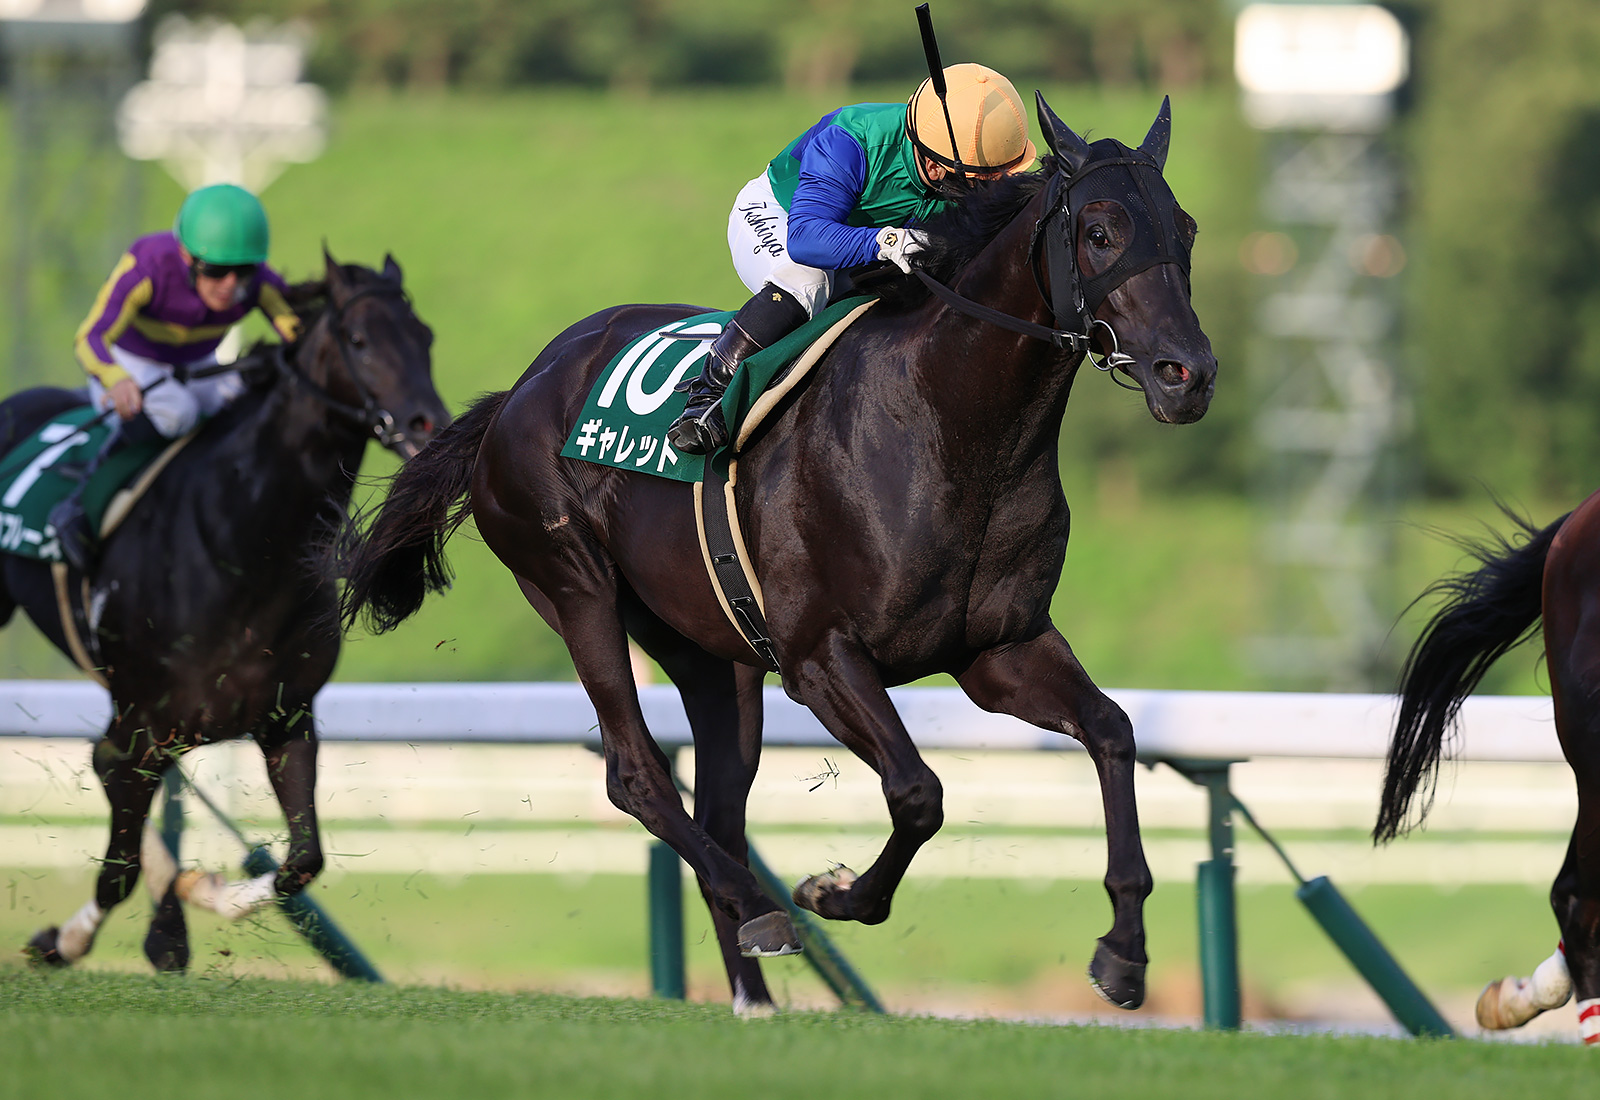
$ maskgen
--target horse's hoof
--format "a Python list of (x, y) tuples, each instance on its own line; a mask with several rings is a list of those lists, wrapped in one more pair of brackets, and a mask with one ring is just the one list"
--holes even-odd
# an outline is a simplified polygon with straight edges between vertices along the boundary
[(53, 926), (36, 932), (22, 951), (31, 963), (37, 966), (45, 966), (61, 968), (71, 964), (59, 953), (59, 927)]
[(738, 931), (738, 942), (741, 955), (747, 957), (771, 957), (797, 954), (804, 950), (793, 924), (785, 912), (774, 911), (755, 918), (741, 925)]
[(143, 947), (146, 958), (158, 972), (182, 972), (188, 969), (190, 961), (190, 949), (184, 912), (174, 884), (171, 884), (161, 898), (148, 930)]
[(183, 902), (207, 907), (214, 893), (225, 885), (225, 880), (221, 874), (204, 872), (197, 869), (190, 869), (177, 874), (172, 884), (178, 898)]
[(1145, 964), (1132, 963), (1119, 957), (1100, 941), (1088, 970), (1088, 976), (1095, 991), (1110, 1004), (1123, 1009), (1132, 1010), (1140, 1008), (1145, 999)]
[(742, 1020), (747, 1020), (771, 1018), (778, 1014), (777, 1006), (772, 1001), (754, 1001), (735, 998), (733, 1005), (733, 1010), (736, 1017)]
[(1511, 975), (1489, 984), (1482, 991), (1476, 1005), (1475, 1016), (1479, 1025), (1486, 1030), (1505, 1030), (1521, 1027), (1540, 1014), (1541, 1010), (1531, 1002), (1525, 981)]
[(794, 902), (802, 908), (828, 919), (838, 920), (849, 919), (850, 915), (845, 904), (848, 895), (858, 877), (850, 868), (836, 864), (832, 869), (822, 874), (810, 876), (796, 885), (792, 895)]

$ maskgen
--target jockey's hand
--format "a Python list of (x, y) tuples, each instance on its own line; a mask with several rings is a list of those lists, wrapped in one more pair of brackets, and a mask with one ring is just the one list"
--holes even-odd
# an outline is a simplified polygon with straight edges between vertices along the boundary
[(113, 384), (107, 392), (107, 396), (121, 419), (126, 421), (137, 415), (142, 409), (142, 392), (137, 382), (131, 378), (125, 378)]
[(927, 240), (926, 235), (919, 230), (899, 227), (886, 227), (879, 230), (876, 239), (879, 247), (877, 259), (892, 262), (908, 275), (911, 271), (911, 257), (925, 249)]

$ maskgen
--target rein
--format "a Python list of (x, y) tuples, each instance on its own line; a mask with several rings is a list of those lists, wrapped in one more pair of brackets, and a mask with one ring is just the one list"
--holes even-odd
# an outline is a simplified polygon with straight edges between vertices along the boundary
[(385, 283), (359, 288), (340, 305), (331, 304), (326, 313), (330, 318), (329, 326), (349, 378), (362, 400), (359, 406), (342, 401), (308, 375), (289, 359), (285, 344), (276, 344), (271, 363), (280, 376), (304, 386), (331, 410), (372, 433), (384, 447), (393, 449), (406, 440), (404, 432), (396, 428), (393, 414), (380, 406), (372, 392), (363, 380), (350, 353), (343, 329), (344, 317), (352, 304), (366, 297), (389, 297), (405, 300), (404, 291), (397, 284)]

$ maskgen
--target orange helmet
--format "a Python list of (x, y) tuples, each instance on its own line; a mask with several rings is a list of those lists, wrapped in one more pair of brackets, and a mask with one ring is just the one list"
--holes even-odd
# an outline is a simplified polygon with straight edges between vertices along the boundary
[[(918, 151), (948, 169), (961, 169), (981, 175), (1014, 173), (1027, 169), (1038, 156), (1028, 136), (1028, 123), (1023, 104), (1012, 83), (999, 72), (978, 64), (966, 63), (946, 67), (943, 71), (947, 88), (948, 121), (930, 78), (923, 81), (908, 101), (907, 131)], [(951, 142), (952, 129), (957, 143), (953, 150)]]

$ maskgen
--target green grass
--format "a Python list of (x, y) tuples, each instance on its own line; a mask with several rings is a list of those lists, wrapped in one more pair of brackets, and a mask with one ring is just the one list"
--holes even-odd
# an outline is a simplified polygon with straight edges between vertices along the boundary
[(739, 1022), (722, 1010), (691, 1005), (416, 989), (108, 976), (14, 973), (0, 976), (0, 1049), (6, 1052), (0, 1097), (223, 1095), (235, 1097), (565, 1097), (812, 1095), (879, 1100), (883, 1097), (1098, 1096), (1134, 1090), (1141, 1097), (1229, 1098), (1242, 1095), (1323, 1098), (1578, 1096), (1593, 1088), (1592, 1054), (1579, 1049), (1321, 1036), (1225, 1034), (803, 1013)]
[[(391, 981), (485, 988), (643, 994), (648, 988), (644, 881), (639, 877), (348, 875), (315, 884), (313, 895)], [(879, 927), (829, 923), (826, 930), (888, 1005), (901, 1012), (941, 1005), (994, 1014), (1080, 1014), (1099, 1006), (1082, 977), (1096, 938), (1110, 927), (1110, 908), (1099, 882), (911, 879), (900, 888), (891, 920)], [(1373, 886), (1345, 893), (1414, 978), (1458, 1024), (1470, 1024), (1471, 1001), (1486, 980), (1529, 968), (1550, 952), (1556, 935), (1542, 889), (1515, 887)], [(1380, 1019), (1384, 1011), (1295, 900), (1288, 886), (1244, 885), (1239, 890), (1241, 964), (1247, 1013), (1256, 1018), (1339, 1017), (1330, 1004), (1353, 1005), (1356, 1017)], [(195, 973), (214, 978), (326, 976), (326, 969), (274, 910), (236, 925), (190, 911)], [(1192, 1018), (1200, 1014), (1194, 893), (1187, 883), (1160, 883), (1146, 905), (1152, 1015)], [(0, 871), (0, 945), (8, 952), (39, 928), (68, 917), (93, 890), (89, 874)], [(86, 966), (94, 970), (145, 971), (140, 949), (149, 907), (142, 894), (112, 913)], [(691, 887), (685, 909), (690, 995), (699, 1000), (727, 1000), (726, 983), (703, 906)], [(764, 969), (781, 1004), (828, 1004), (828, 993), (799, 958), (768, 961)], [(0, 970), (22, 965), (15, 955)]]

